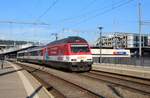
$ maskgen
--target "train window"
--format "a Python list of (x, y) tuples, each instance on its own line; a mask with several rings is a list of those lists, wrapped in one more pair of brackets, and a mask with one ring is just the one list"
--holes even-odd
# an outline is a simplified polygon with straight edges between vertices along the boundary
[(30, 56), (31, 56), (31, 52), (28, 52), (27, 55)]
[(33, 52), (30, 52), (30, 56), (33, 56)]
[(32, 56), (38, 56), (38, 51), (33, 51), (29, 53), (31, 57)]
[(24, 53), (19, 53), (18, 56), (21, 57), (19, 56), (24, 56)]
[(34, 55), (37, 56), (38, 56), (38, 51), (34, 51)]
[(24, 56), (28, 56), (28, 52), (26, 52), (25, 51)]
[(90, 51), (88, 45), (71, 45), (71, 50), (73, 53), (84, 52), (89, 52)]

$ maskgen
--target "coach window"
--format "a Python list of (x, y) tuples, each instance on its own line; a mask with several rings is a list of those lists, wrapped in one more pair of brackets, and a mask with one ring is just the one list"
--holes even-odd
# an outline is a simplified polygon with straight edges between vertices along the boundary
[(30, 52), (30, 56), (33, 56), (33, 52)]
[(25, 51), (24, 56), (28, 56), (28, 52), (26, 52)]
[(32, 51), (31, 54), (33, 56), (37, 55), (36, 54), (35, 51)]
[(38, 51), (34, 51), (34, 55), (37, 56), (38, 56)]
[(31, 56), (32, 55), (31, 52), (28, 52), (28, 56)]
[(24, 53), (19, 53), (18, 56), (24, 56)]

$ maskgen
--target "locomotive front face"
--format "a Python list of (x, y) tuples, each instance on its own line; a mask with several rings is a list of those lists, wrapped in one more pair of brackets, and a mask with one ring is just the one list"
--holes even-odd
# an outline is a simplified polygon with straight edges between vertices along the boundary
[(71, 44), (70, 47), (70, 51), (71, 49), (70, 54), (70, 61), (73, 62), (92, 62), (92, 57), (89, 46), (86, 44)]

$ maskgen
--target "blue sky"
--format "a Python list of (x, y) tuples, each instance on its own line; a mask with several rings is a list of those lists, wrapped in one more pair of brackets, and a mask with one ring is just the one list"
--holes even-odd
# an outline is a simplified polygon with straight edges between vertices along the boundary
[[(58, 33), (59, 37), (59, 38), (63, 38), (67, 36), (80, 36), (86, 39), (91, 43), (93, 43), (97, 38), (99, 36), (97, 27), (99, 26), (103, 26), (104, 27), (103, 32), (122, 32), (137, 33), (138, 31), (138, 15), (137, 4), (138, 0), (1, 0), (0, 3), (0, 21), (6, 21), (29, 22), (44, 22), (50, 24), (50, 26), (33, 25), (17, 24), (8, 24), (0, 23), (0, 38), (2, 39), (21, 40), (33, 41), (48, 42), (55, 40), (54, 36), (51, 36), (52, 33)], [(150, 0), (141, 0), (142, 6), (142, 20), (149, 20), (150, 22), (150, 16), (149, 12), (150, 6), (149, 7), (150, 1)], [(147, 32), (150, 32), (149, 28), (150, 24), (142, 27), (142, 32), (148, 34), (150, 34)], [(42, 17), (38, 18), (40, 16), (47, 10), (49, 6), (50, 6), (55, 2), (54, 6), (52, 6), (50, 10), (45, 14)], [(117, 8), (119, 4), (123, 4), (123, 6)], [(106, 35), (110, 33), (108, 33), (103, 33), (103, 35)]]

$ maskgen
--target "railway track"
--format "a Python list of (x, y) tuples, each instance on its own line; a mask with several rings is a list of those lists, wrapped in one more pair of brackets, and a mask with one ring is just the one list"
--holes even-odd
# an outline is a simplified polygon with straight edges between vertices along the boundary
[(98, 95), (83, 88), (70, 82), (63, 79), (55, 76), (46, 72), (42, 71), (40, 70), (42, 69), (36, 69), (32, 67), (21, 65), (23, 64), (18, 64), (17, 62), (17, 65), (21, 66), (23, 68), (33, 75), (34, 77), (44, 85), (47, 90), (55, 96), (55, 98), (104, 98), (103, 96), (99, 95)]
[(79, 74), (85, 76), (86, 76), (86, 77), (100, 81), (102, 81), (108, 83), (108, 85), (109, 85), (111, 89), (113, 89), (115, 93), (119, 95), (115, 89), (115, 86), (118, 86), (122, 88), (127, 89), (131, 91), (138, 92), (142, 94), (150, 96), (150, 80), (146, 79), (144, 79), (128, 76), (122, 75), (109, 73), (95, 70), (92, 70), (92, 71), (84, 73)]
[(144, 80), (136, 78), (124, 76), (102, 72), (93, 70), (93, 71), (82, 73), (70, 73), (48, 68), (43, 67), (32, 64), (22, 63), (17, 63), (32, 74), (40, 80), (38, 81), (44, 81), (45, 85), (46, 83), (46, 89), (47, 87), (50, 92), (53, 89), (54, 94), (59, 97), (55, 97), (57, 98), (150, 98), (150, 84), (149, 80)]

